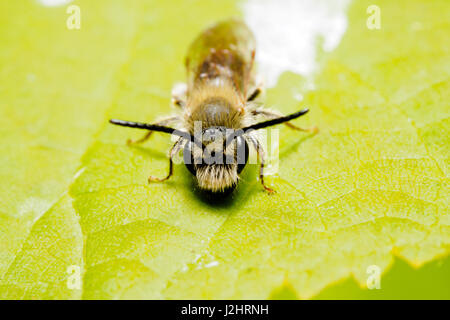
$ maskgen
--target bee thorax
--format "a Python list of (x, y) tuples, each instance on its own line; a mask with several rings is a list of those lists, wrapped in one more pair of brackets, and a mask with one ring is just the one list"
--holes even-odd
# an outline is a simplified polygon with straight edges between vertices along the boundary
[(239, 128), (246, 124), (245, 118), (245, 114), (242, 113), (245, 103), (233, 84), (227, 81), (223, 82), (223, 85), (217, 86), (211, 81), (206, 81), (194, 88), (188, 98), (187, 105), (187, 111), (185, 119), (187, 130), (193, 130), (195, 122), (198, 121), (202, 123), (203, 128), (215, 126), (221, 126), (229, 128)]

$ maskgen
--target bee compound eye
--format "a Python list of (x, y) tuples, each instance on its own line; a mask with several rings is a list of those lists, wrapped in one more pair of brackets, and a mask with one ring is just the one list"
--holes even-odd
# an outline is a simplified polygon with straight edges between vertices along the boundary
[(249, 150), (248, 145), (246, 141), (242, 136), (238, 136), (236, 139), (236, 143), (237, 151), (236, 149), (237, 155), (238, 173), (239, 173), (243, 170), (246, 165), (248, 161), (249, 154)]
[(183, 153), (183, 160), (188, 170), (195, 176), (196, 174), (196, 169), (194, 165), (193, 145), (194, 144), (190, 141), (185, 144), (185, 145)]

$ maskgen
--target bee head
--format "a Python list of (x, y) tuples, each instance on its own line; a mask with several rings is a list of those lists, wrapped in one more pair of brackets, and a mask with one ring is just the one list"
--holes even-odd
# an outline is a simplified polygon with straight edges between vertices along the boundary
[[(184, 162), (189, 171), (196, 177), (200, 188), (206, 190), (213, 192), (225, 192), (234, 189), (237, 183), (239, 178), (238, 174), (243, 170), (248, 160), (249, 148), (245, 139), (242, 135), (234, 136), (230, 134), (234, 131), (223, 127), (211, 127), (202, 131), (201, 143), (201, 147), (190, 141), (185, 146), (183, 154)], [(231, 137), (232, 141), (228, 141)]]

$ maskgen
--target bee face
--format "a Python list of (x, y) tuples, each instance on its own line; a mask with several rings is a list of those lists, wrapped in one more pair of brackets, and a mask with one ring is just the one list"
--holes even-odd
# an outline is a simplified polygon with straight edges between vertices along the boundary
[(206, 190), (214, 192), (221, 192), (232, 189), (236, 186), (239, 178), (238, 174), (243, 170), (248, 160), (248, 155), (249, 151), (247, 142), (243, 136), (236, 137), (227, 143), (227, 136), (234, 131), (221, 127), (214, 127), (206, 129), (202, 133), (202, 148), (191, 142), (186, 143), (183, 155), (185, 164), (188, 169), (196, 178), (200, 188)]

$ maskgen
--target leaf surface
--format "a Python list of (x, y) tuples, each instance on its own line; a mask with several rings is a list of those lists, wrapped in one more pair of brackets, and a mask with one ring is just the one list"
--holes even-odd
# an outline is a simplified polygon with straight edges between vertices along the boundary
[[(213, 201), (199, 196), (189, 173), (182, 164), (176, 165), (174, 178), (164, 184), (147, 184), (148, 175), (163, 176), (168, 166), (166, 154), (171, 142), (166, 136), (155, 134), (147, 145), (132, 147), (125, 145), (126, 138), (136, 138), (143, 133), (106, 124), (109, 118), (149, 121), (177, 111), (170, 108), (170, 89), (175, 82), (184, 80), (183, 58), (190, 41), (209, 23), (240, 13), (234, 2), (164, 2), (76, 1), (82, 10), (82, 29), (67, 31), (65, 7), (46, 8), (28, 0), (0, 3), (0, 58), (8, 63), (0, 70), (0, 143), (4, 151), (0, 168), (0, 297), (9, 299), (52, 298), (168, 298), (310, 298), (337, 281), (351, 277), (362, 287), (366, 284), (368, 266), (377, 264), (384, 273), (398, 256), (415, 268), (448, 254), (450, 241), (449, 190), (448, 179), (450, 63), (447, 37), (450, 31), (449, 1), (381, 1), (382, 30), (366, 29), (366, 0), (350, 5), (348, 29), (336, 51), (322, 54), (321, 69), (312, 80), (289, 72), (282, 75), (276, 87), (267, 91), (266, 105), (287, 114), (307, 105), (312, 111), (296, 125), (318, 125), (320, 133), (311, 137), (280, 126), (279, 173), (266, 179), (278, 192), (271, 197), (263, 192), (257, 178), (257, 167), (250, 165), (244, 171), (241, 184), (231, 198)], [(80, 266), (81, 289), (69, 289), (69, 266)], [(332, 296), (337, 296), (346, 289), (337, 287)], [(304, 98), (300, 104), (295, 98), (300, 93)]]

